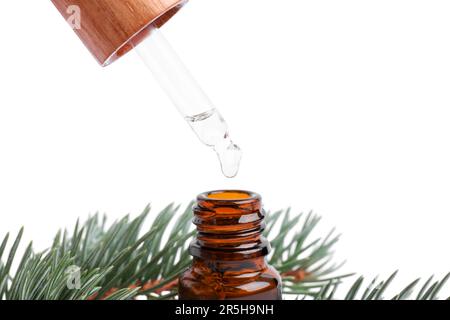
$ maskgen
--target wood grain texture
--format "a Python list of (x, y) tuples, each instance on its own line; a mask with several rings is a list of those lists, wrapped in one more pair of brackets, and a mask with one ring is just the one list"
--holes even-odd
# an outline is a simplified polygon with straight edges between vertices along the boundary
[(153, 23), (160, 26), (169, 20), (181, 7), (187, 1), (183, 0), (52, 0), (53, 3), (67, 21), (71, 14), (67, 11), (70, 6), (78, 6), (81, 14), (80, 25), (80, 29), (73, 29), (101, 65), (107, 65), (126, 53), (147, 35), (149, 25)]

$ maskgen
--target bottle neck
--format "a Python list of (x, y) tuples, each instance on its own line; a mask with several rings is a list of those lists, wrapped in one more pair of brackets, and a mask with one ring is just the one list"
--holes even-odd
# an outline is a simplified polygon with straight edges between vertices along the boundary
[(261, 204), (261, 197), (257, 194), (245, 191), (217, 191), (202, 194), (198, 196), (197, 203), (194, 207), (194, 218), (193, 223), (196, 225), (198, 233), (196, 239), (190, 244), (190, 253), (194, 258), (206, 260), (229, 261), (241, 261), (262, 258), (268, 254), (270, 250), (269, 242), (261, 235), (265, 227), (264, 220), (265, 214)]

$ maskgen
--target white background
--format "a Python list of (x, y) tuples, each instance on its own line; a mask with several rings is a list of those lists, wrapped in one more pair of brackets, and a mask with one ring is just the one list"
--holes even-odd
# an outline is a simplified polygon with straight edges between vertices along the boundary
[(450, 180), (450, 94), (450, 1), (390, 1), (193, 0), (162, 30), (229, 122), (234, 139), (245, 150), (240, 175), (231, 181), (222, 177), (214, 152), (201, 145), (133, 52), (107, 68), (100, 68), (49, 1), (5, 1), (0, 12), (0, 235), (26, 225), (26, 240), (34, 239), (36, 248), (45, 248), (59, 227), (73, 225), (77, 217), (85, 218), (96, 211), (107, 212), (113, 219), (128, 213), (138, 214), (150, 201), (156, 212), (171, 201), (186, 204), (202, 191), (223, 188), (251, 189), (262, 194), (267, 210), (291, 207), (297, 212), (313, 210), (323, 216), (321, 234), (334, 226), (344, 235), (337, 247), (336, 260), (348, 259), (344, 271), (355, 271), (370, 277), (377, 275), (385, 276), (397, 268), (401, 270), (399, 283), (403, 285), (417, 276), (441, 275), (450, 270), (449, 244)]

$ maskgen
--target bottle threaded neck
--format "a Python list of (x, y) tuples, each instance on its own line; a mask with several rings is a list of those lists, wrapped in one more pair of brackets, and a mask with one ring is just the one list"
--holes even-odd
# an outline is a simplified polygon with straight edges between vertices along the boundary
[(253, 192), (236, 190), (228, 190), (224, 191), (213, 191), (200, 194), (197, 198), (197, 202), (193, 209), (194, 213), (193, 223), (197, 226), (198, 235), (192, 243), (190, 247), (190, 253), (195, 257), (200, 258), (222, 260), (238, 260), (255, 258), (267, 255), (270, 249), (268, 242), (262, 235), (265, 227), (264, 220), (265, 214), (262, 207), (261, 198), (259, 194)]

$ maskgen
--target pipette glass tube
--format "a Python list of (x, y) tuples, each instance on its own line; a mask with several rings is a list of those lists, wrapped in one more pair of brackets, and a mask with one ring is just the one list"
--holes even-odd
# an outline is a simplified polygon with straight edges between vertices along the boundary
[(134, 48), (145, 64), (151, 71), (157, 81), (170, 98), (180, 113), (190, 126), (202, 143), (214, 149), (217, 154), (220, 161), (223, 174), (227, 177), (231, 178), (237, 175), (242, 154), (240, 148), (234, 144), (229, 135), (228, 130), (228, 126), (224, 119), (186, 67), (172, 47), (159, 30), (157, 27), (152, 28), (149, 36)]

